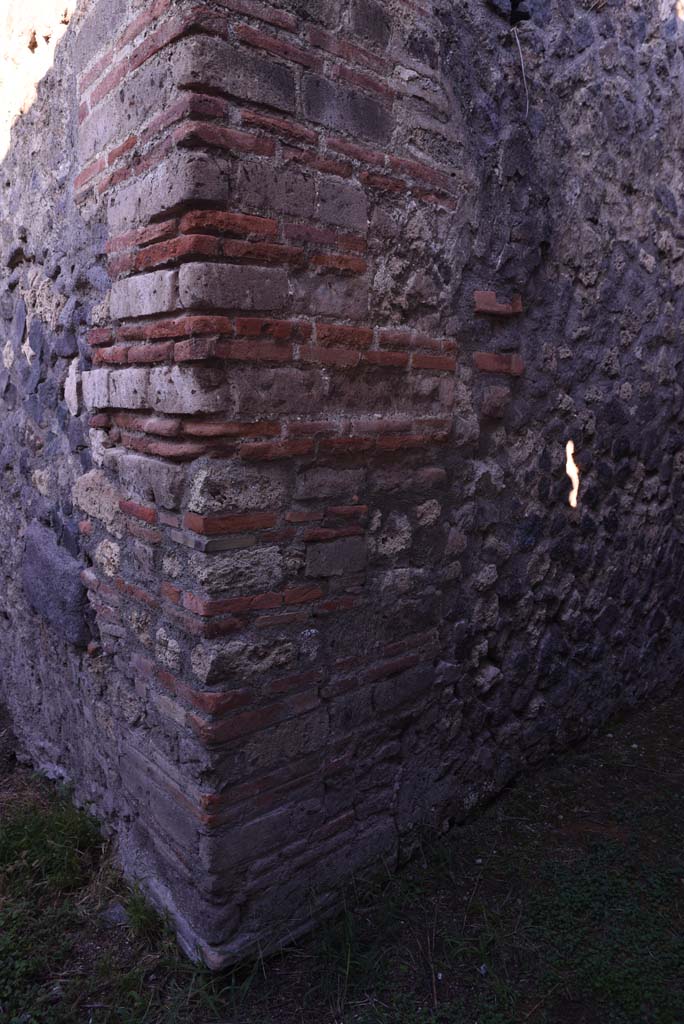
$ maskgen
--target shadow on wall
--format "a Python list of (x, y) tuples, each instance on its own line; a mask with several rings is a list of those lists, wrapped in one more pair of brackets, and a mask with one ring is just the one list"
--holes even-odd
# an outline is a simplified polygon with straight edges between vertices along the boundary
[[(6, 532), (5, 544), (0, 545), (0, 626), (15, 632), (27, 599), (65, 637), (72, 627), (72, 642), (84, 647), (89, 639), (88, 608), (80, 574), (83, 568), (78, 523), (70, 498), (73, 481), (91, 468), (87, 416), (79, 414), (78, 369), (87, 352), (86, 332), (95, 308), (109, 289), (101, 225), (85, 223), (74, 203), (73, 181), (77, 173), (74, 39), (82, 24), (76, 24), (86, 4), (77, 0), (0, 0), (0, 475), (0, 512)], [(0, 660), (0, 684), (27, 673), (6, 649)]]
[(3, 26), (0, 38), (0, 160), (4, 159), (9, 149), (11, 129), (16, 117), (29, 109), (35, 98), (37, 84), (52, 67), (56, 46), (65, 33), (75, 9), (75, 0), (25, 0), (20, 4), (10, 3), (0, 17)]

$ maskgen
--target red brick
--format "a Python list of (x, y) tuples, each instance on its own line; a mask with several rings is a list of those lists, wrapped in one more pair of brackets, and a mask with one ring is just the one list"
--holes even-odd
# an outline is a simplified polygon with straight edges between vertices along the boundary
[(308, 603), (318, 600), (324, 596), (324, 591), (319, 587), (310, 585), (287, 590), (285, 593), (285, 605), (290, 605)]
[(259, 318), (237, 317), (235, 323), (236, 335), (250, 337), (261, 337), (265, 336), (277, 341), (306, 341), (312, 336), (312, 325), (306, 321), (275, 320)]
[(261, 513), (240, 514), (221, 516), (204, 516), (194, 513), (188, 513), (184, 516), (183, 523), (184, 528), (205, 536), (221, 535), (256, 531), (270, 528), (276, 525), (277, 517), (275, 513)]
[(276, 237), (278, 228), (277, 221), (272, 219), (244, 214), (211, 210), (198, 210), (185, 214), (180, 223), (180, 229), (182, 233), (189, 234), (197, 232), (236, 235), (243, 237), (254, 235), (265, 237)]
[(413, 353), (412, 358), (412, 367), (416, 369), (424, 369), (449, 372), (453, 372), (456, 367), (456, 360), (451, 356), (443, 356)]
[(363, 258), (356, 256), (333, 253), (327, 254), (317, 254), (311, 260), (312, 266), (318, 270), (323, 272), (332, 270), (347, 273), (361, 274), (365, 273), (368, 268), (368, 264)]
[(316, 144), (318, 140), (318, 134), (311, 129), (284, 119), (250, 110), (241, 111), (241, 124), (262, 128), (276, 133), (280, 136), (284, 135), (310, 144)]
[(129, 72), (130, 66), (128, 59), (125, 59), (111, 69), (110, 71), (93, 91), (89, 99), (91, 110), (110, 92), (120, 84)]
[(242, 42), (263, 50), (290, 61), (298, 63), (308, 68), (321, 71), (323, 65), (323, 60), (309, 50), (305, 50), (300, 47), (271, 35), (245, 25), (238, 25), (235, 29), (235, 34)]
[(477, 369), (484, 372), (495, 373), (514, 376), (521, 376), (524, 372), (524, 362), (519, 354), (501, 353), (475, 352), (473, 356), (474, 363)]
[(315, 346), (301, 348), (299, 355), (301, 360), (305, 362), (312, 362), (343, 367), (353, 367), (357, 366), (361, 358), (361, 354), (357, 351), (351, 349), (341, 348), (327, 348)]
[(275, 144), (273, 140), (234, 129), (209, 124), (201, 122), (192, 122), (181, 126), (174, 134), (175, 141), (179, 144), (191, 145), (202, 144), (232, 151), (252, 153), (260, 155), (271, 156), (275, 155)]
[(384, 97), (393, 98), (396, 94), (396, 90), (394, 89), (383, 80), (374, 78), (369, 75), (343, 65), (335, 65), (332, 73), (332, 77), (345, 82), (362, 90), (367, 91), (371, 91)]
[(316, 329), (316, 336), (319, 343), (325, 345), (329, 344), (334, 345), (352, 346), (358, 348), (367, 348), (372, 344), (373, 332), (371, 328), (342, 325), (336, 324), (318, 323)]
[(162, 597), (176, 605), (180, 604), (181, 592), (179, 588), (167, 581), (163, 581), (160, 588), (160, 592)]
[(128, 348), (124, 345), (116, 345), (109, 347), (97, 348), (93, 354), (93, 361), (94, 365), (109, 364), (115, 364), (119, 365), (128, 363)]
[(357, 415), (354, 419), (354, 432), (359, 435), (371, 435), (402, 432), (407, 433), (413, 429), (414, 421), (410, 415), (394, 415), (390, 416), (361, 416)]
[(187, 362), (202, 361), (216, 357), (217, 340), (212, 338), (193, 338), (186, 341), (176, 343), (174, 347), (174, 358), (176, 362)]
[(138, 602), (153, 608), (158, 607), (159, 603), (157, 598), (140, 587), (136, 585), (128, 583), (120, 577), (114, 581), (117, 590)]
[(281, 424), (277, 422), (263, 422), (249, 423), (214, 420), (189, 420), (184, 423), (184, 433), (191, 436), (204, 437), (220, 437), (224, 436), (235, 437), (272, 437), (279, 436), (281, 432)]
[(143, 542), (152, 545), (156, 545), (161, 543), (162, 539), (162, 534), (158, 531), (135, 521), (131, 522), (127, 522), (127, 530), (130, 535)]
[(88, 421), (88, 426), (92, 429), (103, 429), (109, 427), (110, 423), (110, 418), (108, 414), (104, 413), (92, 414)]
[(495, 291), (474, 291), (475, 313), (499, 316), (512, 316), (521, 314), (523, 311), (522, 299), (520, 295), (514, 295), (510, 302), (498, 302)]
[(152, 507), (142, 505), (133, 501), (121, 499), (119, 504), (121, 511), (140, 520), (149, 524), (156, 524), (158, 518), (156, 509)]
[(351, 506), (334, 506), (326, 509), (326, 516), (332, 516), (342, 518), (362, 518), (366, 516), (368, 512), (368, 506), (364, 505), (353, 505)]
[(417, 349), (429, 349), (437, 351), (456, 353), (458, 349), (458, 343), (453, 339), (438, 339), (416, 332), (413, 338), (413, 347)]
[(185, 235), (185, 236), (167, 241), (163, 241), (149, 246), (137, 254), (135, 262), (135, 269), (140, 272), (153, 268), (176, 262), (189, 257), (218, 257), (221, 253), (220, 240), (204, 235)]
[(215, 0), (218, 4), (240, 14), (255, 18), (291, 32), (296, 32), (298, 27), (298, 20), (294, 15), (278, 9), (274, 9), (271, 5), (263, 3), (258, 0)]
[(391, 328), (385, 328), (379, 331), (379, 341), (381, 346), (400, 347), (410, 348), (414, 337), (414, 330), (403, 330)]
[(220, 97), (194, 93), (182, 97), (179, 101), (167, 107), (151, 121), (141, 135), (142, 145), (147, 145), (154, 136), (178, 122), (191, 118), (219, 118), (227, 120), (231, 109), (229, 102)]
[(189, 722), (201, 741), (207, 745), (215, 745), (262, 730), (288, 716), (286, 706), (280, 703), (234, 715), (219, 722), (210, 722), (200, 718), (196, 715), (189, 715)]
[(193, 337), (199, 335), (217, 335), (232, 336), (233, 332), (233, 323), (231, 319), (223, 316), (194, 315), (160, 321), (121, 328), (118, 332), (118, 337), (127, 340), (137, 340), (141, 338), (152, 340), (167, 338), (176, 338)]
[(239, 453), (242, 459), (253, 461), (260, 460), (272, 461), (283, 458), (300, 457), (313, 454), (314, 446), (312, 440), (303, 439), (282, 442), (266, 443), (247, 443), (240, 446)]
[(343, 455), (347, 454), (352, 455), (372, 450), (374, 446), (374, 441), (368, 438), (354, 437), (323, 439), (320, 442), (320, 449), (322, 453), (328, 453), (334, 455)]
[(173, 360), (174, 346), (172, 342), (165, 343), (155, 343), (129, 347), (128, 352), (128, 363), (142, 363), (146, 364), (170, 362)]
[(337, 56), (366, 66), (381, 73), (385, 73), (389, 70), (386, 62), (372, 53), (341, 38), (339, 34), (334, 34), (312, 25), (308, 30), (308, 39), (311, 44)]
[(189, 442), (158, 440), (148, 436), (142, 437), (124, 433), (121, 438), (122, 444), (129, 449), (143, 453), (173, 460), (188, 461), (209, 453), (211, 449), (209, 445)]
[(208, 620), (203, 620), (181, 609), (172, 606), (166, 609), (166, 614), (170, 620), (190, 635), (211, 639), (226, 635), (244, 628), (243, 620), (232, 616)]
[(275, 362), (282, 363), (291, 361), (293, 356), (292, 346), (288, 344), (280, 344), (250, 340), (217, 343), (215, 350), (217, 358), (228, 360), (251, 362)]
[(170, 5), (170, 0), (157, 0), (150, 9), (141, 13), (127, 28), (117, 41), (117, 47), (121, 48), (131, 42), (168, 9)]
[(223, 241), (221, 245), (223, 255), (227, 258), (233, 260), (238, 259), (270, 264), (284, 264), (301, 265), (304, 261), (304, 251), (300, 248), (264, 242), (249, 242), (231, 239)]
[(107, 256), (107, 267), (111, 278), (116, 279), (125, 275), (129, 275), (134, 271), (135, 267), (136, 253), (126, 253), (124, 254), (115, 254)]
[(369, 683), (390, 676), (395, 675), (414, 667), (420, 663), (421, 659), (421, 655), (417, 654), (412, 654), (390, 660), (374, 666), (365, 673), (365, 678)]
[(189, 593), (185, 593), (182, 600), (185, 608), (195, 614), (205, 618), (222, 615), (229, 613), (242, 613), (257, 610), (272, 610), (283, 605), (283, 593), (265, 593), (236, 598), (220, 599), (212, 599)]
[(362, 353), (362, 360), (370, 364), (381, 366), (389, 366), (402, 368), (406, 368), (409, 363), (409, 353), (402, 352), (380, 351), (370, 351)]
[(90, 164), (80, 172), (78, 176), (74, 180), (74, 189), (78, 191), (82, 188), (90, 181), (103, 171), (106, 165), (103, 157), (101, 157)]
[(287, 513), (285, 517), (286, 521), (290, 523), (297, 524), (307, 523), (320, 521), (323, 517), (323, 513), (319, 511), (294, 510)]
[(366, 187), (398, 193), (406, 193), (410, 191), (410, 187), (406, 181), (386, 175), (382, 175), (371, 172), (363, 172), (359, 175), (359, 179)]
[(364, 536), (364, 529), (360, 526), (351, 526), (337, 529), (325, 528), (313, 528), (308, 530), (304, 533), (303, 540), (308, 543), (311, 542), (325, 542), (347, 537), (360, 536)]
[(393, 156), (389, 156), (388, 160), (390, 168), (395, 171), (402, 173), (414, 178), (418, 178), (428, 182), (440, 188), (447, 189), (451, 184), (451, 180), (448, 174), (430, 166), (417, 161)]
[(330, 138), (326, 141), (328, 147), (353, 159), (373, 166), (384, 167), (387, 160), (386, 154), (376, 151), (341, 138)]
[(229, 712), (243, 708), (254, 702), (254, 694), (248, 690), (239, 690), (226, 693), (222, 692), (196, 691), (182, 684), (178, 684), (177, 694), (200, 710), (211, 716), (220, 717), (225, 715)]
[(134, 148), (138, 141), (137, 136), (133, 135), (108, 153), (107, 162), (109, 166), (115, 163), (119, 158), (127, 153)]
[(114, 59), (114, 52), (111, 50), (104, 54), (90, 70), (86, 72), (78, 80), (79, 90), (81, 94), (85, 93), (94, 82), (98, 80), (105, 71), (111, 66)]
[(339, 425), (332, 421), (305, 421), (303, 422), (294, 420), (287, 423), (287, 432), (289, 436), (315, 436), (329, 434), (336, 434), (339, 429)]
[(186, 18), (174, 18), (161, 25), (156, 31), (152, 33), (134, 50), (129, 59), (130, 71), (135, 70), (171, 43), (185, 34), (190, 27), (195, 23), (196, 18), (192, 11)]
[(335, 240), (335, 244), (342, 250), (360, 253), (366, 253), (368, 246), (367, 240), (363, 236), (349, 235), (338, 235)]
[(88, 335), (88, 341), (89, 345), (94, 347), (102, 345), (107, 345), (111, 343), (113, 339), (112, 331), (108, 328), (95, 328), (90, 331)]
[(353, 168), (351, 164), (320, 155), (314, 151), (297, 148), (283, 147), (282, 152), (283, 160), (303, 163), (322, 173), (347, 178), (351, 177), (353, 173)]

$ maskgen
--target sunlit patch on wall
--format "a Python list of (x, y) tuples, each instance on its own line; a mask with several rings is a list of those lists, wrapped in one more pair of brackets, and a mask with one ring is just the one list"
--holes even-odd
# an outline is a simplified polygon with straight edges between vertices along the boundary
[(679, 19), (684, 21), (684, 0), (676, 0), (676, 13)]
[(566, 445), (566, 471), (573, 485), (572, 489), (569, 496), (569, 503), (572, 508), (576, 508), (578, 503), (578, 498), (580, 483), (580, 479), (579, 470), (574, 460), (575, 446), (573, 441), (569, 440)]
[(6, 155), (10, 142), (11, 126), (18, 115), (26, 112), (34, 102), (37, 84), (51, 68), (56, 47), (66, 31), (75, 9), (76, 0), (22, 0), (18, 3), (11, 0), (0, 1), (0, 160)]

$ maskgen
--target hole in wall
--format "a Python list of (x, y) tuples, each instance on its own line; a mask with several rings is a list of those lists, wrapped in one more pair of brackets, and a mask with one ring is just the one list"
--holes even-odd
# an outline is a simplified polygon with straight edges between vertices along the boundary
[(511, 0), (511, 6), (510, 23), (513, 28), (523, 21), (530, 20), (531, 16), (529, 12), (524, 6), (524, 0)]
[(575, 446), (573, 441), (569, 440), (566, 445), (566, 472), (573, 485), (569, 495), (569, 503), (572, 508), (576, 508), (578, 503), (578, 498), (580, 483), (579, 469), (574, 460)]

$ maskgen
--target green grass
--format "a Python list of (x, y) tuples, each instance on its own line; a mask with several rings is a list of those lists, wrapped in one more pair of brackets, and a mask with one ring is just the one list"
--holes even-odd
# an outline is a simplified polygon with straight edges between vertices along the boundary
[[(424, 836), (419, 857), (396, 875), (349, 888), (343, 912), (307, 940), (269, 960), (214, 976), (180, 957), (166, 922), (150, 909), (140, 891), (128, 889), (112, 867), (110, 854), (92, 820), (74, 809), (66, 795), (35, 779), (0, 818), (0, 1024), (429, 1024), (684, 1024), (684, 793), (680, 731), (684, 698), (679, 698), (639, 714), (517, 784), (446, 837)], [(126, 909), (127, 923), (117, 927), (105, 923), (101, 912), (114, 902)]]

